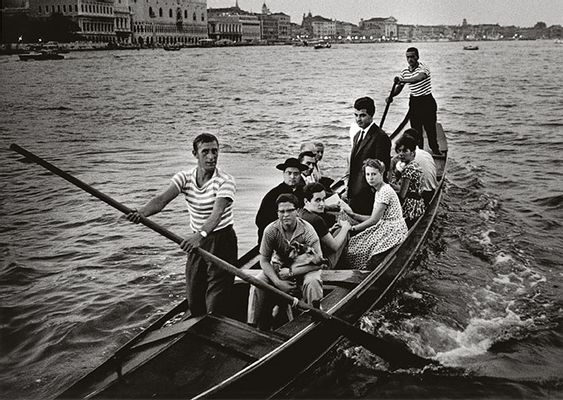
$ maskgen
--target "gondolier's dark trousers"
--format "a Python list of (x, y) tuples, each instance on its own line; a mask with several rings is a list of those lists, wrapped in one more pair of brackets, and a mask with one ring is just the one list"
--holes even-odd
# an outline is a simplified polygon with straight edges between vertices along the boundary
[(424, 143), (422, 131), (423, 126), (427, 135), (430, 149), (435, 152), (439, 152), (439, 146), (437, 142), (436, 130), (437, 114), (437, 105), (435, 100), (431, 94), (424, 96), (411, 96), (409, 103), (409, 115), (411, 128), (415, 129), (418, 133), (417, 139), (419, 148), (423, 148)]
[[(227, 315), (231, 314), (230, 298), (234, 280), (234, 276), (211, 263), (207, 263), (197, 252), (188, 253), (185, 272), (186, 278), (187, 300), (192, 316), (199, 316), (211, 313), (222, 315)], [(237, 238), (232, 225), (231, 225), (220, 230), (211, 232), (202, 242), (201, 248), (232, 264), (236, 264), (238, 251)]]

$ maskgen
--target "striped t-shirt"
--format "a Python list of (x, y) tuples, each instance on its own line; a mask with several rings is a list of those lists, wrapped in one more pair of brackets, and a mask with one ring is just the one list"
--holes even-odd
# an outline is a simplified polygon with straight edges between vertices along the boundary
[(428, 76), (424, 79), (416, 83), (408, 83), (410, 90), (412, 96), (416, 97), (423, 96), (431, 94), (431, 79), (430, 70), (423, 63), (419, 62), (417, 67), (412, 71), (407, 68), (403, 69), (401, 73), (401, 78), (406, 79), (412, 78), (422, 72)]
[(232, 176), (216, 168), (212, 178), (201, 187), (198, 187), (196, 177), (197, 167), (190, 171), (183, 171), (179, 172), (173, 176), (172, 181), (185, 197), (190, 217), (190, 227), (195, 232), (200, 231), (207, 218), (211, 215), (216, 198), (227, 198), (233, 200), (225, 209), (218, 224), (214, 230), (216, 231), (233, 224), (233, 206), (236, 190), (235, 180)]

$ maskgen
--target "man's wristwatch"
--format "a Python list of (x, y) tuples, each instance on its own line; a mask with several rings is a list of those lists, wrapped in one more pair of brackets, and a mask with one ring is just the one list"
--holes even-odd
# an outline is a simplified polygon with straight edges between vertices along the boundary
[(198, 232), (203, 238), (207, 238), (208, 234), (206, 231), (202, 230)]

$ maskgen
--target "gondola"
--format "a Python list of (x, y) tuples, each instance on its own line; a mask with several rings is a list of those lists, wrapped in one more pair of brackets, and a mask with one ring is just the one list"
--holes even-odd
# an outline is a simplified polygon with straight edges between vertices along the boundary
[[(249, 286), (246, 282), (236, 279), (232, 306), (240, 312), (233, 318), (210, 314), (192, 319), (184, 300), (123, 346), (105, 362), (64, 390), (56, 398), (164, 398), (264, 398), (278, 396), (290, 388), (295, 379), (315, 364), (342, 339), (342, 332), (325, 322), (314, 318), (309, 312), (304, 312), (270, 332), (259, 331), (245, 322)], [(323, 270), (324, 294), (321, 306), (324, 311), (352, 324), (357, 322), (365, 312), (379, 306), (383, 298), (406, 271), (425, 240), (437, 213), (442, 195), (446, 171), (447, 151), (446, 137), (439, 123), (437, 132), (442, 156), (435, 156), (439, 184), (426, 212), (411, 228), (405, 241), (386, 255), (384, 259), (369, 270)], [(240, 259), (237, 266), (252, 274), (258, 271), (258, 249), (254, 248)]]

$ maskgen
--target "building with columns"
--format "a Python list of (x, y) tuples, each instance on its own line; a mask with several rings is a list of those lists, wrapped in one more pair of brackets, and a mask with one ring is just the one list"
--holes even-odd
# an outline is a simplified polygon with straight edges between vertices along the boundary
[(59, 13), (72, 19), (80, 28), (79, 35), (85, 40), (96, 42), (119, 43), (131, 43), (143, 45), (159, 45), (175, 43), (190, 44), (195, 44), (201, 39), (207, 39), (207, 0), (29, 0), (29, 14), (35, 17), (48, 17), (54, 13)]
[(189, 45), (197, 44), (199, 40), (208, 38), (207, 23), (207, 0), (129, 0), (132, 12), (132, 37), (133, 43), (144, 45), (161, 45), (178, 43)]
[(388, 39), (396, 39), (398, 35), (397, 22), (396, 18), (392, 17), (382, 18), (378, 17), (365, 20), (362, 19), (359, 24), (359, 28), (362, 35), (367, 36), (371, 36), (375, 39), (379, 39), (383, 38)]
[[(80, 27), (80, 32), (78, 32), (83, 39), (95, 42), (116, 42), (115, 15), (115, 7), (114, 0), (29, 0), (30, 15), (37, 17), (48, 17), (55, 12), (71, 18)], [(119, 7), (118, 15), (122, 18), (129, 19), (130, 17), (128, 10), (123, 15), (123, 7)], [(126, 29), (129, 24), (124, 23), (122, 30)]]

